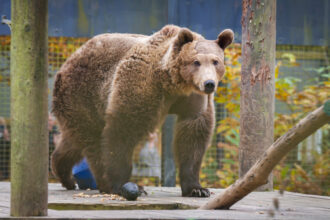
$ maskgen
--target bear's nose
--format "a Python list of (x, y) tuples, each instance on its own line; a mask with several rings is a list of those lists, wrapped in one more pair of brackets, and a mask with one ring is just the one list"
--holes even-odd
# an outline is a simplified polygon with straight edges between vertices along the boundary
[(204, 89), (205, 93), (209, 94), (213, 92), (215, 88), (215, 82), (212, 80), (208, 80), (204, 82)]

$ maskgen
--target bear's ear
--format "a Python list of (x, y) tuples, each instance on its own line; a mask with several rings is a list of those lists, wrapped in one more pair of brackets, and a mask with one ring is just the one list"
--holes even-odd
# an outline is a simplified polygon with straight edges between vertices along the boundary
[(232, 43), (234, 38), (234, 34), (232, 30), (228, 29), (223, 30), (220, 34), (219, 34), (217, 39), (216, 42), (223, 50)]
[(176, 39), (174, 43), (174, 51), (176, 52), (180, 52), (182, 48), (183, 45), (185, 44), (193, 41), (193, 35), (191, 31), (185, 28), (182, 28), (178, 34)]

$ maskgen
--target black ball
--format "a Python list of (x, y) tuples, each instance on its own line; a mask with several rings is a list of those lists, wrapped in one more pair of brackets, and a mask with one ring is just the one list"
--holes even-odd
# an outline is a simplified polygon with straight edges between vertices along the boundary
[(136, 200), (139, 195), (139, 188), (137, 184), (130, 182), (128, 182), (122, 186), (121, 191), (121, 196), (122, 196), (127, 199), (127, 200), (132, 201)]

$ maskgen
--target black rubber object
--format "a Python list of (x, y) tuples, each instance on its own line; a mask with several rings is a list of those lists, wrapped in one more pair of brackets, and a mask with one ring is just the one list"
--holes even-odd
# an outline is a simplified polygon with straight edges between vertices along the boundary
[(121, 196), (122, 196), (127, 199), (127, 200), (132, 201), (136, 200), (139, 195), (139, 188), (137, 184), (130, 182), (128, 182), (122, 186), (121, 191)]

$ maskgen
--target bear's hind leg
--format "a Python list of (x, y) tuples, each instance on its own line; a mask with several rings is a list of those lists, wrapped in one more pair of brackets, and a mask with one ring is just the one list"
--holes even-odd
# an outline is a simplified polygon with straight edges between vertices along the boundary
[(84, 152), (86, 156), (99, 190), (102, 193), (109, 193), (120, 194), (120, 190), (122, 185), (129, 181), (131, 175), (132, 165), (132, 159), (133, 151), (134, 147), (129, 147), (123, 143), (124, 144), (119, 144), (120, 142), (117, 137), (115, 141), (113, 138), (110, 143), (100, 149), (100, 145), (96, 147), (91, 148)]
[[(89, 156), (87, 155), (89, 161), (96, 179), (99, 190), (102, 192), (120, 194), (120, 190), (123, 184), (129, 181), (132, 169), (132, 158), (134, 149), (142, 139), (147, 136), (150, 131), (153, 131), (155, 124), (150, 120), (137, 120), (135, 115), (117, 113), (116, 115), (110, 113), (107, 117), (107, 123), (102, 134), (103, 139), (102, 139), (98, 153), (93, 153)], [(144, 114), (139, 114), (140, 118), (144, 118)]]
[(51, 161), (52, 171), (57, 178), (59, 179), (62, 184), (62, 186), (68, 189), (68, 190), (72, 190), (75, 189), (75, 181), (73, 180), (72, 173), (72, 167), (82, 159), (81, 151), (82, 150), (78, 148), (74, 148), (74, 146), (68, 138), (61, 138), (59, 142), (51, 156)]

